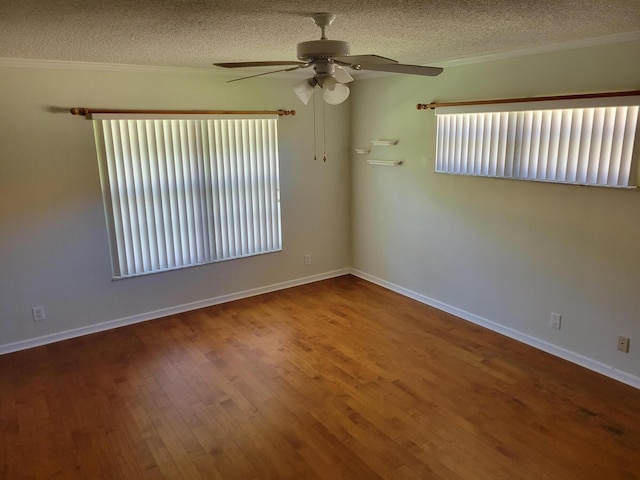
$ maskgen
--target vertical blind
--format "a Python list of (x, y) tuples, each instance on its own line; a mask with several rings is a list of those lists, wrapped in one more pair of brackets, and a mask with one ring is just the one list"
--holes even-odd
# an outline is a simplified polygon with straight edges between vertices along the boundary
[(155, 118), (128, 116), (94, 115), (94, 124), (112, 255), (114, 278), (120, 278), (186, 267), (281, 250), (281, 233), (277, 131), (277, 117), (259, 118)]
[(446, 173), (593, 185), (627, 187), (635, 185), (634, 164), (634, 145), (639, 107), (622, 105), (580, 108), (549, 108), (534, 110), (519, 110), (495, 112), (471, 112), (457, 113), (437, 112), (436, 172)]

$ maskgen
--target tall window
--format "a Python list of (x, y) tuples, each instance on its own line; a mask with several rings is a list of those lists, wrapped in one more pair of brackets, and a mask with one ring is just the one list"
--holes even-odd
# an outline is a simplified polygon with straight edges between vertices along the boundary
[(187, 267), (281, 250), (281, 231), (277, 134), (277, 116), (265, 118), (239, 118), (234, 116), (172, 117), (93, 114), (106, 217), (110, 239), (114, 279)]
[(499, 105), (500, 111), (491, 111), (496, 105), (453, 110), (445, 108), (437, 110), (437, 135), (436, 172), (445, 173), (616, 187), (631, 187), (637, 185), (638, 146), (635, 140), (640, 99), (635, 97), (612, 99), (591, 99), (587, 101), (554, 101), (526, 104)]

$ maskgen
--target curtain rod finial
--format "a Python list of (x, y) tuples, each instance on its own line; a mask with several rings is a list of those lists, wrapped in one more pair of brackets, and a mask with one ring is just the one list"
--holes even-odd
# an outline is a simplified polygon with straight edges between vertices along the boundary
[(87, 115), (88, 111), (86, 108), (74, 107), (70, 109), (70, 113), (73, 115)]

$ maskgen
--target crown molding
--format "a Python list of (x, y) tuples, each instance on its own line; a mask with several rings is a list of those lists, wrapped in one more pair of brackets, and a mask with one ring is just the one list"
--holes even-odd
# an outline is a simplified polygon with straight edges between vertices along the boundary
[(625, 33), (571, 41), (524, 48), (465, 58), (441, 61), (432, 63), (444, 68), (478, 63), (482, 63), (513, 58), (575, 49), (592, 47), (602, 45), (630, 42), (640, 40), (640, 30)]
[(148, 65), (121, 64), (90, 62), (67, 61), (38, 59), (14, 58), (0, 57), (0, 67), (29, 68), (62, 69), (96, 71), (123, 72), (138, 73), (161, 73), (178, 74), (182, 75), (187, 74), (194, 74), (220, 76), (221, 72), (211, 69), (188, 67), (154, 66)]

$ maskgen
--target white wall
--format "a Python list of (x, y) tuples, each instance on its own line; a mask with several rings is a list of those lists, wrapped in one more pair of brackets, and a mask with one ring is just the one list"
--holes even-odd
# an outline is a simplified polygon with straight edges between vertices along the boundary
[[(32, 339), (166, 309), (280, 283), (301, 281), (350, 267), (349, 220), (349, 104), (327, 108), (327, 163), (313, 160), (313, 109), (302, 105), (289, 88), (297, 80), (255, 79), (226, 85), (226, 79), (193, 72), (178, 71), (170, 73), (148, 69), (128, 69), (0, 61), (0, 91), (4, 92), (0, 117), (0, 352), (29, 345)], [(283, 240), (283, 252), (120, 281), (111, 281), (110, 261), (91, 121), (69, 115), (68, 108), (76, 106), (109, 108), (184, 109), (296, 109), (299, 115), (279, 119)], [(34, 323), (30, 308), (41, 305), (46, 308), (47, 320)], [(305, 267), (302, 255), (310, 252), (313, 264)]]
[[(374, 147), (369, 156), (352, 155), (352, 217), (353, 267), (365, 276), (429, 302), (442, 305), (480, 323), (495, 322), (495, 328), (582, 363), (622, 378), (630, 373), (632, 383), (640, 384), (640, 192), (516, 181), (441, 175), (434, 174), (435, 116), (432, 111), (416, 111), (416, 103), (551, 95), (638, 89), (640, 76), (640, 42), (628, 42), (447, 68), (441, 76), (434, 78), (400, 76), (357, 82), (352, 101), (352, 147), (366, 146), (371, 139), (396, 138), (400, 141), (396, 147)], [(365, 157), (403, 159), (404, 165), (395, 168), (367, 166)], [(627, 354), (616, 351), (617, 335), (631, 336), (631, 351)], [(562, 313), (562, 330), (549, 328), (550, 312)]]

